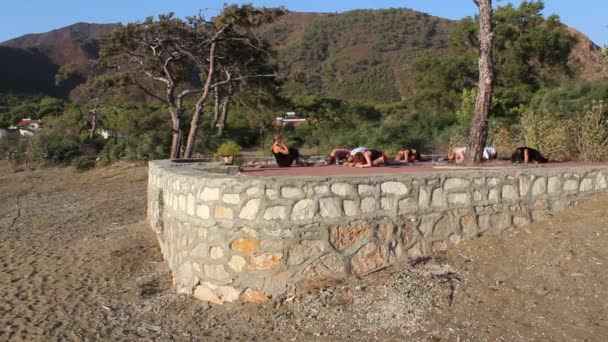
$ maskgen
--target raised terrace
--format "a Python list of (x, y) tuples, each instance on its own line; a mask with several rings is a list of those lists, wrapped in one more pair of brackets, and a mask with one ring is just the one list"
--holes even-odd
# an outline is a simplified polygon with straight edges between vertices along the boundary
[(608, 190), (608, 164), (558, 164), (539, 166), (472, 168), (447, 168), (426, 163), (410, 166), (363, 169), (337, 167), (277, 168), (246, 168), (242, 170), (205, 163), (177, 163), (169, 161), (149, 162), (148, 217), (157, 236), (163, 254), (173, 272), (175, 285), (180, 292), (191, 294), (200, 299), (218, 303), (242, 300), (256, 302), (316, 278), (341, 277), (351, 274), (365, 274), (401, 259), (423, 256), (442, 251), (464, 240), (473, 239), (483, 234), (498, 234), (507, 228), (523, 226), (533, 221), (546, 219), (552, 213), (574, 205)]

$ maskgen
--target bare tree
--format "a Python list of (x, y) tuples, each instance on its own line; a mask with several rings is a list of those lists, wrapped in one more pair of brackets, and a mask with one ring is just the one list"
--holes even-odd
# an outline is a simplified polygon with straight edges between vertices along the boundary
[(475, 111), (472, 119), (469, 140), (469, 148), (465, 160), (469, 163), (479, 162), (481, 160), (487, 137), (488, 117), (490, 112), (494, 78), (494, 69), (492, 51), (493, 42), (492, 21), (492, 0), (472, 0), (480, 10), (479, 19), (479, 40), (480, 44), (479, 55), (479, 72), (478, 91), (475, 106)]
[[(199, 91), (200, 95), (196, 102), (190, 124), (190, 128), (184, 153), (184, 158), (189, 158), (193, 155), (202, 113), (211, 92), (219, 87), (226, 86), (230, 88), (232, 83), (246, 83), (249, 79), (264, 78), (273, 78), (277, 76), (274, 70), (265, 67), (269, 65), (268, 61), (271, 57), (270, 45), (254, 33), (251, 29), (272, 21), (286, 12), (281, 8), (257, 8), (250, 5), (231, 5), (225, 7), (220, 15), (210, 20), (201, 15), (189, 18), (190, 24), (193, 28), (196, 35), (196, 49), (185, 52), (194, 62), (200, 72), (202, 87)], [(218, 117), (219, 122), (225, 126), (227, 111), (222, 119)], [(221, 109), (227, 110), (228, 102)], [(224, 101), (230, 101), (229, 95)], [(220, 89), (216, 94), (222, 93)]]
[(194, 43), (194, 38), (191, 27), (183, 21), (176, 18), (171, 14), (159, 15), (157, 20), (150, 17), (141, 23), (131, 23), (118, 29), (102, 39), (102, 49), (100, 55), (100, 62), (111, 68), (116, 68), (128, 76), (128, 80), (151, 97), (167, 105), (171, 117), (172, 139), (170, 158), (176, 159), (181, 157), (181, 149), (183, 142), (182, 116), (184, 111), (184, 101), (187, 96), (199, 92), (198, 87), (192, 87), (189, 82), (193, 71), (190, 61), (184, 51), (191, 50)]

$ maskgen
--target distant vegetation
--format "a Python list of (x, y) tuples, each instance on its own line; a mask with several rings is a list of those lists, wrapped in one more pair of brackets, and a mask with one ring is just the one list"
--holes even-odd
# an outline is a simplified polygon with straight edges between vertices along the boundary
[[(293, 41), (285, 26), (274, 25), (264, 32), (264, 37), (284, 44), (270, 64), (278, 66), (285, 77), (261, 86), (240, 88), (230, 103), (224, 132), (219, 133), (216, 108), (220, 108), (222, 95), (210, 94), (202, 111), (195, 147), (196, 156), (213, 157), (220, 146), (268, 151), (270, 136), (277, 130), (272, 124), (273, 118), (287, 111), (294, 111), (308, 119), (309, 125), (281, 129), (291, 145), (325, 153), (335, 147), (364, 145), (392, 152), (407, 145), (427, 152), (446, 152), (449, 146), (465, 143), (476, 94), (477, 70), (477, 26), (473, 17), (454, 23), (405, 9), (375, 11), (355, 11), (315, 18), (303, 30), (301, 38)], [(542, 18), (542, 2), (524, 2), (518, 7), (507, 5), (495, 10), (495, 59), (497, 70), (490, 125), (489, 141), (506, 157), (515, 146), (526, 144), (540, 149), (552, 158), (596, 160), (605, 158), (608, 111), (602, 100), (608, 99), (608, 80), (584, 81), (579, 76), (580, 65), (571, 56), (577, 40), (555, 16)], [(0, 143), (0, 154), (12, 149), (29, 152), (47, 163), (71, 163), (81, 171), (90, 166), (91, 152), (104, 164), (119, 160), (146, 160), (168, 157), (172, 140), (172, 123), (167, 103), (151, 100), (137, 102), (124, 97), (125, 91), (109, 92), (99, 108), (98, 125), (111, 135), (105, 140), (98, 133), (91, 138), (91, 101), (83, 101), (76, 103), (47, 96), (8, 91), (0, 92), (0, 127), (7, 127), (23, 117), (43, 119), (44, 131), (33, 139)], [(196, 97), (184, 99), (181, 128), (187, 133), (196, 104)]]

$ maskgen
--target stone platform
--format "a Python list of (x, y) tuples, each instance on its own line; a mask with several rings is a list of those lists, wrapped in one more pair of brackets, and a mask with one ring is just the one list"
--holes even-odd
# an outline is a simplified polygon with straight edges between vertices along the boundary
[(158, 238), (161, 250), (173, 273), (177, 290), (211, 302), (260, 301), (306, 282), (321, 278), (363, 274), (401, 259), (423, 256), (442, 251), (464, 240), (473, 239), (483, 234), (498, 234), (505, 229), (524, 225), (608, 191), (608, 166), (593, 164), (562, 164), (539, 167), (525, 167), (440, 169), (430, 164), (394, 168), (355, 169), (339, 167), (321, 167), (248, 170), (237, 174), (205, 163), (174, 163), (170, 161), (152, 161), (149, 168), (148, 219)]

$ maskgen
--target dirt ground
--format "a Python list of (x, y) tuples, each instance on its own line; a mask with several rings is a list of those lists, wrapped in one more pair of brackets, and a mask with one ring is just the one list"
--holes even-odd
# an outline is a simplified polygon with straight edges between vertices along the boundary
[(121, 164), (78, 174), (68, 168), (12, 173), (5, 162), (0, 162), (0, 340), (170, 340), (345, 341), (393, 340), (429, 341), (604, 341), (608, 335), (608, 275), (605, 271), (608, 260), (608, 197), (603, 197), (555, 216), (551, 220), (504, 232), (501, 237), (486, 236), (460, 245), (447, 254), (394, 266), (361, 278), (315, 284), (262, 305), (242, 304), (211, 306), (174, 293), (169, 272), (161, 256), (153, 234), (145, 222), (146, 167)]

